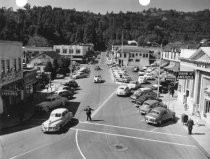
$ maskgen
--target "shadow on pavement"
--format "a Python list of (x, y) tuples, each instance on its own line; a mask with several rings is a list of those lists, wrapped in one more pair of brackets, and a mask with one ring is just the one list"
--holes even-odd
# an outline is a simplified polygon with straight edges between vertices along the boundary
[[(13, 133), (20, 131), (21, 131), (32, 128), (41, 126), (41, 124), (49, 118), (50, 114), (50, 113), (52, 110), (51, 111), (46, 113), (47, 112), (34, 112), (33, 116), (27, 121), (25, 121), (15, 126), (8, 128), (3, 129), (5, 130), (0, 131), (0, 135), (3, 135)], [(67, 109), (75, 115), (77, 111), (80, 104), (80, 102), (71, 102), (70, 100), (66, 106)], [(73, 123), (74, 123), (73, 125), (79, 121), (77, 119), (73, 119)], [(71, 123), (70, 125), (72, 125)]]

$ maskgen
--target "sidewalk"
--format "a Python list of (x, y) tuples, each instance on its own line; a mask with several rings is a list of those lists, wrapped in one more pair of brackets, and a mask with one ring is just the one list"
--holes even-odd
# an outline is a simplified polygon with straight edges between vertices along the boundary
[(195, 124), (193, 128), (192, 135), (190, 135), (191, 138), (194, 142), (205, 154), (209, 159), (210, 157), (210, 125), (208, 125), (205, 123), (201, 125), (196, 124), (196, 122), (198, 118), (195, 116), (191, 115), (188, 111), (184, 109), (184, 105), (182, 102), (182, 101), (177, 100), (177, 97), (176, 92), (173, 98), (170, 94), (170, 97), (169, 98), (169, 94), (161, 94), (161, 98), (163, 101), (163, 103), (167, 104), (171, 110), (175, 111), (177, 117), (179, 118), (178, 123), (182, 125), (183, 125), (183, 127), (186, 131), (186, 135), (188, 130), (185, 124), (184, 126), (181, 120), (181, 117), (183, 113), (187, 114), (189, 117), (189, 118), (193, 119)]

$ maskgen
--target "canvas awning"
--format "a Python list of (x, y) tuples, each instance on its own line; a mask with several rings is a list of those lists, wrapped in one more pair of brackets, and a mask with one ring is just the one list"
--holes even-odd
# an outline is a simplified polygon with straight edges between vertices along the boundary
[(160, 67), (163, 68), (169, 65), (170, 62), (169, 61), (161, 60), (161, 62)]
[(180, 63), (176, 62), (170, 61), (170, 64), (163, 69), (169, 70), (174, 72), (178, 72), (180, 68)]

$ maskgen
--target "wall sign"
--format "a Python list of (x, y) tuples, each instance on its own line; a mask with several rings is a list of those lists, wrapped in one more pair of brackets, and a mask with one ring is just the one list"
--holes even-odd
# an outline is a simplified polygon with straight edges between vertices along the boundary
[(194, 79), (195, 75), (194, 71), (179, 71), (178, 74), (178, 79)]

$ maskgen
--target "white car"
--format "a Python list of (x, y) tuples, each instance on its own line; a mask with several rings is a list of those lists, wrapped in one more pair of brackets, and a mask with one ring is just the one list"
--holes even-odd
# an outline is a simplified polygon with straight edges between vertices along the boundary
[(138, 81), (141, 85), (141, 83), (146, 83), (147, 81), (146, 77), (144, 76), (139, 76)]
[(153, 75), (151, 73), (147, 73), (143, 76), (148, 80), (150, 80), (154, 79)]
[(53, 110), (50, 115), (49, 119), (43, 123), (42, 122), (41, 128), (44, 133), (47, 132), (53, 132), (60, 131), (62, 127), (66, 125), (73, 117), (73, 116), (72, 112), (69, 112), (68, 109), (64, 108), (59, 108), (54, 110)]
[(145, 72), (143, 71), (139, 71), (138, 74), (140, 76), (144, 76)]
[(137, 81), (130, 81), (130, 83), (128, 83), (128, 87), (131, 89), (138, 89), (140, 87), (140, 83)]
[(94, 83), (101, 83), (102, 82), (102, 78), (101, 75), (97, 75), (95, 76), (94, 77)]
[(126, 96), (130, 94), (131, 92), (128, 86), (126, 85), (123, 85), (119, 86), (116, 92), (117, 95), (120, 96)]

